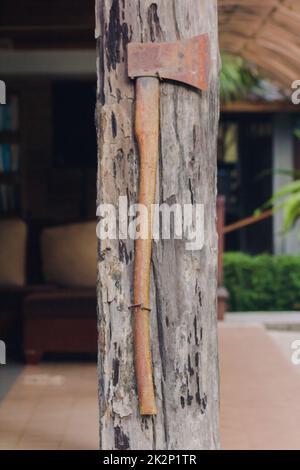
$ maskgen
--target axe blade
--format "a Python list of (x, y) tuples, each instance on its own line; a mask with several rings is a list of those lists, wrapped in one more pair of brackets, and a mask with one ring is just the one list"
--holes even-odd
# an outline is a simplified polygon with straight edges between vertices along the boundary
[(132, 78), (152, 76), (162, 79), (172, 80), (186, 84), (201, 90), (206, 90), (208, 86), (208, 77), (210, 60), (209, 47), (209, 38), (207, 34), (203, 34), (190, 39), (168, 43), (132, 43), (128, 44), (128, 76)]

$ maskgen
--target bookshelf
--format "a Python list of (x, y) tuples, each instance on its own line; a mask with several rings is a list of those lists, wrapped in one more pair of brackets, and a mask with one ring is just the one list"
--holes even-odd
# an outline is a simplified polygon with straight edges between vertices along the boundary
[(12, 93), (8, 96), (6, 105), (0, 105), (0, 217), (7, 217), (17, 215), (20, 209), (20, 146), (19, 123), (19, 98), (17, 94)]
[[(0, 142), (15, 143), (19, 142), (19, 132), (17, 131), (0, 131)], [(2, 104), (1, 106), (3, 106)]]

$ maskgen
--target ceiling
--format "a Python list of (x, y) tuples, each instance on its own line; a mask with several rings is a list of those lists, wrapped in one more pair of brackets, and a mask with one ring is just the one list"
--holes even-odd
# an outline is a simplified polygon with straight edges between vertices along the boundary
[(293, 81), (300, 78), (300, 0), (218, 0), (219, 10), (219, 29), (221, 49), (230, 53), (241, 56), (247, 60), (257, 64), (264, 73), (285, 88), (290, 88)]
[[(220, 46), (222, 50), (239, 55), (258, 65), (263, 72), (286, 88), (290, 88), (291, 82), (300, 78), (300, 0), (218, 0), (219, 12), (219, 20)], [(0, 7), (0, 47), (5, 48), (29, 49), (44, 48), (95, 48), (94, 31), (94, 22), (95, 0), (19, 0), (15, 3), (11, 0), (1, 0)]]
[(77, 48), (95, 48), (94, 31), (95, 0), (20, 0), (16, 1), (8, 0), (1, 0), (0, 5), (0, 47), (4, 48), (29, 49), (62, 48), (70, 49)]

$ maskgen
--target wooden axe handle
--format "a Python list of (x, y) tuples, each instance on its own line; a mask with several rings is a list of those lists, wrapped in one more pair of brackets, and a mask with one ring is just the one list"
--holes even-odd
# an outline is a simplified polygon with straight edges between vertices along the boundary
[(159, 79), (152, 77), (142, 77), (136, 79), (136, 105), (135, 128), (136, 136), (139, 148), (140, 162), (139, 203), (147, 207), (148, 217), (148, 234), (147, 239), (136, 239), (135, 246), (134, 289), (134, 332), (135, 364), (139, 401), (140, 415), (153, 415), (157, 414), (154, 390), (150, 337), (150, 284), (152, 237), (151, 205), (155, 203), (156, 177), (158, 156), (159, 134)]

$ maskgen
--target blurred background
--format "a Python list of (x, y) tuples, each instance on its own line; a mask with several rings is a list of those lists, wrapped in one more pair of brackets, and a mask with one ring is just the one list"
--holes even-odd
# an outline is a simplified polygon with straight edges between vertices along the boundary
[[(92, 449), (98, 447), (97, 375), (96, 368), (97, 338), (95, 281), (97, 244), (95, 234), (97, 152), (94, 116), (96, 93), (96, 60), (94, 30), (95, 0), (24, 0), (20, 1), (2, 0), (0, 7), (0, 79), (6, 82), (8, 104), (0, 106), (0, 339), (6, 343), (6, 365), (0, 365), (0, 449)], [(219, 0), (220, 45), (223, 65), (221, 76), (221, 112), (218, 142), (218, 182), (217, 225), (219, 237), (218, 312), (220, 324), (221, 398), (221, 431), (223, 448), (300, 448), (296, 425), (300, 410), (296, 397), (300, 386), (300, 366), (292, 362), (293, 347), (300, 338), (300, 269), (298, 216), (300, 209), (300, 108), (291, 102), (292, 83), (300, 77), (300, 6), (297, 0), (267, 2)]]

